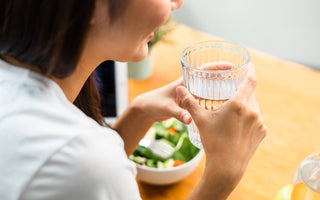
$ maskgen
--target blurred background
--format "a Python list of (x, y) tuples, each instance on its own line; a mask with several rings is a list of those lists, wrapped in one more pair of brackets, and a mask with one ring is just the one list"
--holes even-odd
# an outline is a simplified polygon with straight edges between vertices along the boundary
[(226, 40), (233, 41), (278, 57), (284, 59), (302, 64), (312, 68), (320, 70), (320, 0), (185, 0), (183, 5), (180, 9), (173, 12), (173, 20), (179, 23), (185, 24), (195, 29), (212, 34)]

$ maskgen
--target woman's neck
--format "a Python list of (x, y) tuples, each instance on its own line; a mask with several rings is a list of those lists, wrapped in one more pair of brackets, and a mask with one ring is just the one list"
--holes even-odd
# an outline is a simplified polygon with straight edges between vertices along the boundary
[(57, 83), (61, 88), (69, 101), (73, 103), (77, 97), (81, 90), (84, 84), (88, 78), (91, 74), (94, 69), (90, 70), (82, 65), (78, 65), (76, 68), (75, 72), (74, 72), (69, 76), (65, 78), (61, 79), (54, 77), (50, 78)]

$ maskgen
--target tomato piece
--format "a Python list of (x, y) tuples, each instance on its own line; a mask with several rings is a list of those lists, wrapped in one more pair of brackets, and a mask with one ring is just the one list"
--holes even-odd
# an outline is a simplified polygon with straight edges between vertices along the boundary
[(177, 130), (173, 128), (169, 128), (168, 130), (169, 134), (173, 135), (177, 133)]
[(180, 165), (184, 164), (184, 162), (180, 160), (175, 160), (173, 166), (174, 167), (180, 166)]

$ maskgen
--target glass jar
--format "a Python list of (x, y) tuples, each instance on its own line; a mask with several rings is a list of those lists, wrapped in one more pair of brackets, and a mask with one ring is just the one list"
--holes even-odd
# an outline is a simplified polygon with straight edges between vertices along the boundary
[(316, 152), (306, 157), (299, 166), (294, 179), (294, 185), (291, 197), (291, 200), (320, 200), (320, 152)]

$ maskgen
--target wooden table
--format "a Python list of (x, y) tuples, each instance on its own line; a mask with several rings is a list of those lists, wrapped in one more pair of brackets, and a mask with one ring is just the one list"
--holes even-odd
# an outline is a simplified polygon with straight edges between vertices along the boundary
[[(262, 114), (268, 127), (268, 135), (263, 142), (253, 157), (243, 178), (237, 187), (229, 197), (230, 200), (273, 200), (281, 187), (293, 181), (295, 172), (299, 164), (308, 154), (320, 150), (320, 72), (312, 70), (306, 67), (279, 59), (249, 48), (252, 58), (251, 62), (255, 65), (258, 79), (258, 85), (256, 90), (261, 109)], [(214, 39), (218, 39), (211, 35), (195, 31), (184, 25), (177, 25), (174, 30), (167, 35), (166, 40), (157, 44), (152, 51), (152, 61), (153, 73), (151, 77), (142, 81), (133, 80), (129, 80), (129, 95), (130, 101), (139, 94), (162, 86), (174, 80), (181, 75), (181, 67), (179, 58), (180, 52), (184, 46), (192, 42)], [(204, 157), (200, 164), (192, 174), (182, 181), (170, 186), (154, 186), (145, 184), (139, 182), (139, 188), (143, 199), (152, 200), (175, 200), (186, 199), (200, 179), (204, 170), (205, 162)]]

